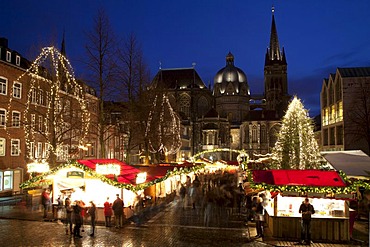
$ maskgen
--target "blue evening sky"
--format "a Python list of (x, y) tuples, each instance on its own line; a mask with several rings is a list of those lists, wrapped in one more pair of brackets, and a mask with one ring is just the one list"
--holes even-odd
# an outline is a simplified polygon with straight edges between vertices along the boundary
[(3, 0), (0, 9), (0, 37), (9, 38), (9, 47), (31, 60), (35, 59), (41, 47), (54, 45), (60, 48), (63, 33), (65, 29), (67, 55), (71, 62), (77, 76), (83, 76), (84, 72), (80, 61), (85, 53), (84, 46), (86, 39), (85, 33), (93, 28), (92, 20), (100, 7), (105, 9), (116, 35), (122, 38), (133, 31), (141, 45), (152, 75), (156, 75), (161, 61), (162, 68), (192, 67), (192, 63), (196, 63), (196, 69), (207, 86), (212, 81), (217, 71), (225, 66), (225, 57), (230, 50), (235, 55), (235, 65), (246, 73), (252, 94), (261, 94), (263, 90), (263, 70), (266, 49), (269, 43), (271, 24), (271, 6), (275, 5), (275, 17), (280, 45), (285, 48), (288, 65), (288, 73), (289, 93), (302, 99), (306, 109), (310, 110), (311, 117), (319, 114), (320, 101), (319, 97), (323, 79), (334, 73), (337, 67), (353, 67), (370, 66), (370, 0), (307, 1), (293, 0), (186, 0), (106, 0), (102, 1), (96, 0)]

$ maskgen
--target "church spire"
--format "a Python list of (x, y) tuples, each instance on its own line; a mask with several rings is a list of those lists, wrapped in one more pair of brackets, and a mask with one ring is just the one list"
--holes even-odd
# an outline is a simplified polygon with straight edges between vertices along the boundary
[(65, 56), (66, 56), (65, 41), (65, 31), (63, 31), (63, 37), (61, 47), (61, 54)]
[(270, 60), (280, 60), (282, 59), (281, 56), (278, 38), (275, 21), (274, 15), (275, 9), (273, 5), (272, 8), (272, 21), (270, 39), (269, 56)]

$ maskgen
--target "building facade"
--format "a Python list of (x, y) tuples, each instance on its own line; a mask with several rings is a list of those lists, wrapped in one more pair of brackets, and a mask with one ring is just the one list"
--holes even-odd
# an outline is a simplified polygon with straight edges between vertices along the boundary
[(369, 132), (370, 120), (370, 67), (356, 67), (354, 68), (337, 68), (335, 74), (330, 74), (328, 79), (324, 79), (322, 86), (320, 97), (321, 101), (321, 145), (323, 151), (361, 150), (369, 155), (370, 136)]
[[(281, 120), (286, 110), (291, 97), (288, 93), (287, 64), (284, 49), (280, 49), (273, 9), (269, 48), (265, 55), (264, 78), (264, 92), (260, 94), (251, 94), (246, 74), (239, 68), (235, 66), (235, 59), (233, 54), (229, 52), (226, 56), (226, 65), (217, 72), (214, 78), (213, 88), (206, 86), (194, 68), (168, 69), (160, 69), (152, 81), (151, 90), (164, 90), (170, 97), (172, 106), (181, 117), (181, 126), (182, 146), (177, 155), (177, 159), (191, 156), (204, 151), (225, 148), (240, 150), (244, 149), (249, 155), (253, 159), (270, 152), (276, 141), (276, 135), (280, 127)], [(210, 159), (236, 160), (236, 155), (230, 152), (213, 154), (203, 155)]]
[[(9, 48), (7, 38), (0, 38), (0, 194), (6, 194), (18, 192), (20, 183), (32, 176), (29, 169), (28, 164), (47, 164), (53, 150), (55, 165), (69, 159), (86, 157), (95, 157), (96, 144), (93, 126), (87, 127), (84, 119), (94, 122), (97, 115), (97, 100), (94, 90), (80, 81), (76, 81), (76, 88), (72, 88), (67, 75), (62, 75), (57, 81), (46, 68), (30, 62), (16, 51)], [(42, 52), (54, 52), (51, 48)], [(84, 142), (81, 142), (81, 136), (84, 136)], [(64, 42), (61, 50), (64, 51)], [(52, 147), (58, 147), (55, 151)], [(31, 73), (31, 68), (35, 70)]]

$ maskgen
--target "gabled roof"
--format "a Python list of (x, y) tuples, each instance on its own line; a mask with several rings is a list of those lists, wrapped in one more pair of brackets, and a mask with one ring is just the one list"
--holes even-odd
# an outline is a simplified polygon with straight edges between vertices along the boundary
[(203, 88), (207, 89), (207, 88), (202, 80), (194, 68), (180, 68), (176, 69), (162, 69), (157, 73), (152, 82), (151, 85), (152, 88), (163, 89), (172, 89), (199, 88)]
[(309, 170), (253, 170), (253, 177), (254, 183), (266, 183), (266, 184), (283, 186), (287, 185), (294, 186), (301, 186), (324, 187), (346, 187), (346, 184), (336, 171)]
[(351, 68), (337, 68), (338, 71), (342, 78), (343, 77), (370, 77), (370, 67), (353, 67)]

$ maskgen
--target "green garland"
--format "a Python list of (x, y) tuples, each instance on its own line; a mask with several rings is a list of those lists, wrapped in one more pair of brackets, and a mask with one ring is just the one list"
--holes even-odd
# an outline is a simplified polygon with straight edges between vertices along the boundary
[(47, 181), (43, 181), (48, 176), (54, 174), (58, 171), (62, 169), (67, 168), (71, 166), (74, 166), (82, 170), (87, 174), (95, 178), (97, 178), (106, 183), (112, 186), (125, 189), (130, 190), (134, 192), (147, 188), (157, 183), (161, 182), (165, 180), (171, 176), (176, 175), (185, 174), (197, 171), (204, 168), (204, 164), (197, 165), (192, 167), (181, 167), (180, 169), (174, 168), (172, 171), (168, 170), (165, 176), (154, 180), (150, 182), (136, 185), (120, 183), (108, 178), (103, 175), (97, 173), (92, 169), (75, 161), (71, 161), (68, 163), (63, 164), (29, 180), (19, 185), (21, 189), (30, 188), (38, 187), (46, 185), (50, 185), (51, 183)]

